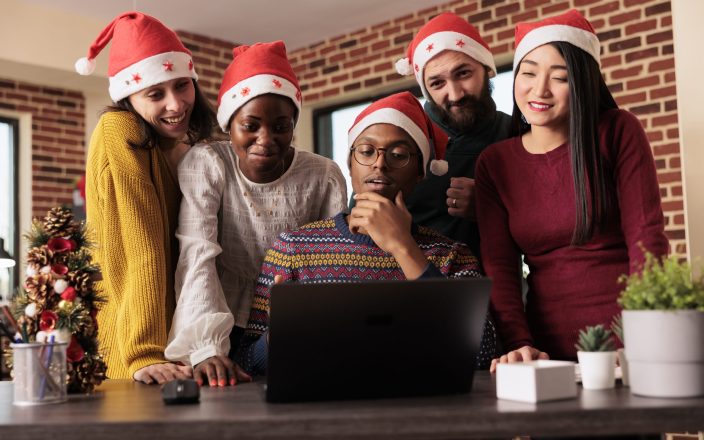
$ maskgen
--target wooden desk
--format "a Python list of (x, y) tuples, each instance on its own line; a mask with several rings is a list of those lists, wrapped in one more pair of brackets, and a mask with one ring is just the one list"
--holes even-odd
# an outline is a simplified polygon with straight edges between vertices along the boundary
[(509, 438), (515, 435), (567, 436), (673, 432), (704, 430), (704, 399), (651, 399), (632, 396), (627, 388), (602, 391), (581, 391), (577, 399), (532, 405), (496, 400), (495, 381), (486, 371), (476, 375), (473, 393), (467, 395), (363, 401), (329, 402), (298, 404), (269, 404), (265, 402), (261, 383), (244, 384), (222, 389), (202, 388), (200, 405), (167, 406), (162, 403), (159, 387), (137, 384), (130, 381), (108, 381), (102, 386), (100, 395), (89, 397), (73, 397), (68, 403), (33, 407), (16, 407), (12, 405), (12, 388), (9, 382), (0, 383), (0, 440), (32, 439), (89, 439), (150, 440), (216, 438), (254, 439), (271, 438), (301, 439), (316, 438), (353, 439), (426, 438)]

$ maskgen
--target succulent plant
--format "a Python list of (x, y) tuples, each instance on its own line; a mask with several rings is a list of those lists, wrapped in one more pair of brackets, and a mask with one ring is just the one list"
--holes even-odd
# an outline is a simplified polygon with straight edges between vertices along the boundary
[(615, 346), (612, 331), (606, 328), (601, 324), (593, 326), (588, 326), (579, 331), (579, 335), (578, 342), (575, 346), (578, 351), (591, 352), (598, 352), (615, 351)]

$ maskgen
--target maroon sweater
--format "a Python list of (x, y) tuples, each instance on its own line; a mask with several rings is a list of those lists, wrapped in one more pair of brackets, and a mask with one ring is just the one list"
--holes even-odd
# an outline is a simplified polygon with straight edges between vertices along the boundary
[[(640, 244), (657, 255), (665, 255), (668, 250), (658, 184), (652, 153), (642, 126), (636, 117), (623, 110), (609, 110), (602, 115), (599, 125), (599, 139), (608, 174), (613, 177), (618, 206), (607, 227), (584, 246), (570, 245), (575, 223), (574, 189), (567, 143), (545, 154), (531, 154), (524, 149), (520, 136), (490, 146), (483, 152), (477, 164), (476, 177), (477, 208), (483, 264), (486, 272), (494, 281), (491, 305), (506, 352), (528, 344), (546, 352), (554, 359), (575, 359), (578, 330), (587, 325), (608, 324), (620, 309), (616, 301), (622, 287), (616, 282), (619, 276), (639, 267), (643, 259)], [(519, 259), (523, 253), (530, 270), (526, 307), (522, 303)]]

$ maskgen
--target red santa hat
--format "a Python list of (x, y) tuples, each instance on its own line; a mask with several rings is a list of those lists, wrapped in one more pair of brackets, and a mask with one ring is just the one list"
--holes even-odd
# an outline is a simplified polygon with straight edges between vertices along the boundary
[(447, 135), (436, 125), (431, 121), (414, 95), (407, 91), (388, 96), (372, 103), (358, 115), (348, 133), (348, 147), (351, 148), (356, 140), (366, 128), (376, 124), (389, 124), (397, 126), (407, 132), (416, 143), (422, 153), (424, 176), (430, 160), (430, 171), (436, 175), (445, 175), (448, 170), (448, 163), (444, 160), (444, 156), (448, 140)]
[(287, 57), (285, 44), (282, 40), (269, 43), (257, 43), (251, 46), (238, 46), (233, 49), (233, 60), (226, 70), (219, 92), (217, 118), (220, 126), (225, 132), (229, 131), (229, 122), (232, 116), (240, 107), (253, 98), (265, 94), (277, 94), (289, 98), (296, 107), (296, 121), (300, 113), (302, 100), (299, 83)]
[(593, 27), (577, 10), (572, 9), (565, 13), (536, 22), (530, 23), (518, 23), (515, 28), (515, 40), (514, 71), (522, 59), (532, 50), (547, 43), (559, 41), (571, 43), (591, 55), (600, 66), (600, 43)]
[(109, 80), (109, 92), (112, 100), (116, 102), (132, 94), (152, 86), (172, 79), (188, 77), (198, 80), (193, 64), (191, 53), (182, 43), (176, 33), (155, 18), (142, 13), (133, 11), (124, 13), (115, 18), (102, 32), (89, 48), (87, 57), (79, 59), (75, 65), (76, 71), (82, 75), (90, 75), (95, 69), (95, 57), (111, 42), (108, 70)]
[(396, 66), (397, 72), (402, 75), (415, 75), (425, 98), (430, 99), (423, 80), (424, 68), (427, 62), (440, 53), (446, 50), (450, 50), (463, 53), (489, 68), (489, 77), (496, 76), (496, 68), (493, 57), (488, 45), (481, 37), (475, 27), (465, 20), (450, 12), (445, 12), (428, 21), (417, 33), (407, 49), (407, 57), (397, 61)]

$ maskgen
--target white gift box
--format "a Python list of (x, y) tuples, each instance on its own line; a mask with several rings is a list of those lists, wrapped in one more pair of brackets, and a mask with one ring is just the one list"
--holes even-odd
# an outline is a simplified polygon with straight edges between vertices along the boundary
[(533, 362), (505, 363), (497, 365), (496, 382), (497, 398), (532, 403), (553, 400), (572, 398), (577, 397), (577, 388), (575, 380), (575, 363), (567, 361), (538, 360)]

